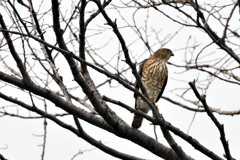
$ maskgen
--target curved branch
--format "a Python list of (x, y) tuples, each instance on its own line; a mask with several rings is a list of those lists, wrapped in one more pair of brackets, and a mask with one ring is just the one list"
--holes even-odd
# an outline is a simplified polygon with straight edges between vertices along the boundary
[(55, 93), (50, 90), (43, 88), (34, 84), (28, 84), (30, 85), (23, 84), (23, 82), (21, 80), (14, 77), (6, 74), (0, 71), (0, 79), (10, 84), (12, 84), (21, 88), (29, 91), (35, 94), (45, 98), (52, 102), (58, 107), (73, 115), (74, 115), (94, 125), (104, 129), (110, 132), (115, 133), (113, 129), (101, 118), (90, 113), (66, 101), (61, 98)]
[(131, 112), (133, 112), (142, 116), (151, 122), (155, 125), (162, 125), (166, 127), (166, 129), (170, 130), (172, 132), (176, 135), (177, 135), (186, 141), (190, 144), (196, 149), (199, 151), (212, 159), (217, 160), (224, 160), (213, 152), (202, 145), (195, 139), (187, 134), (186, 134), (180, 130), (180, 129), (173, 126), (170, 123), (157, 120), (156, 118), (149, 116), (146, 114), (138, 110), (136, 110), (125, 104), (119, 101), (117, 101), (105, 96), (103, 96), (103, 99), (112, 103), (120, 106), (130, 111)]
[[(113, 22), (107, 14), (101, 4), (99, 0), (92, 0), (95, 2), (103, 16), (107, 22), (107, 24), (111, 26), (112, 27), (115, 34), (119, 40), (120, 43), (126, 60), (126, 62), (130, 67), (132, 70), (133, 75), (134, 75), (141, 90), (144, 95), (148, 97), (147, 94), (147, 92), (141, 80), (141, 78), (137, 71), (136, 66), (137, 65), (132, 62), (128, 52), (128, 49), (126, 45), (125, 41), (117, 27), (116, 20)], [(156, 109), (153, 108), (154, 112), (157, 112)]]
[[(205, 31), (206, 31), (206, 32), (209, 36), (220, 48), (224, 50), (234, 59), (238, 62), (239, 65), (240, 63), (240, 57), (234, 53), (234, 52), (230, 47), (226, 45), (224, 39), (226, 37), (221, 38), (213, 31), (207, 23), (205, 18), (204, 15), (199, 8), (197, 1), (197, 0), (196, 1), (196, 3), (192, 2), (192, 5), (193, 7), (196, 11), (198, 15), (198, 16), (201, 20), (204, 25), (203, 27), (200, 23), (197, 23), (197, 26)], [(237, 1), (236, 3), (238, 3)]]
[[(72, 126), (66, 123), (65, 123), (54, 116), (46, 112), (41, 110), (35, 106), (31, 106), (25, 103), (14, 98), (12, 98), (0, 92), (0, 97), (8, 101), (19, 105), (26, 109), (34, 112), (47, 118), (51, 120), (63, 128), (64, 128), (70, 131), (79, 137), (83, 139), (94, 146), (95, 146), (105, 152), (115, 157), (128, 160), (143, 160), (143, 159), (120, 152), (109, 147), (98, 141), (86, 133), (83, 129), (80, 131)], [(0, 157), (1, 159), (1, 155)]]
[(3, 19), (2, 15), (0, 13), (0, 25), (1, 25), (3, 29), (2, 32), (4, 37), (7, 42), (9, 49), (13, 57), (16, 62), (19, 69), (23, 77), (23, 81), (27, 83), (31, 83), (32, 82), (30, 77), (29, 76), (23, 63), (21, 59), (18, 55), (16, 51), (10, 36), (9, 33), (10, 32), (6, 32), (7, 28)]
[(189, 82), (189, 84), (194, 92), (196, 96), (202, 103), (208, 115), (214, 123), (218, 129), (220, 133), (220, 138), (223, 145), (225, 151), (226, 157), (229, 160), (233, 160), (232, 156), (231, 156), (228, 143), (225, 136), (224, 126), (218, 122), (217, 118), (214, 115), (211, 111), (208, 106), (204, 95), (202, 97), (197, 90), (195, 85), (195, 81), (191, 82)]

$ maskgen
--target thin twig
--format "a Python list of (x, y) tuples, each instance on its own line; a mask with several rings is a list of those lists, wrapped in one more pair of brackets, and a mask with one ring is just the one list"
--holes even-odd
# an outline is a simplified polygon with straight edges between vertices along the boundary
[(196, 96), (201, 102), (203, 105), (208, 115), (214, 123), (218, 129), (220, 134), (220, 138), (224, 149), (225, 151), (226, 157), (228, 160), (232, 160), (233, 159), (230, 153), (228, 141), (226, 139), (224, 128), (225, 127), (221, 124), (219, 122), (215, 116), (214, 115), (209, 108), (204, 95), (202, 97), (197, 90), (195, 85), (195, 81), (191, 82), (189, 82), (189, 84), (194, 92)]

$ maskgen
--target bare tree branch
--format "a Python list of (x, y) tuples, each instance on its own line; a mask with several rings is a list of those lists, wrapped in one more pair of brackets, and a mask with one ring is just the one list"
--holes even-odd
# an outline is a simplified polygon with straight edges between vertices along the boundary
[(30, 106), (20, 101), (13, 98), (7, 96), (1, 93), (0, 92), (0, 97), (12, 102), (13, 103), (15, 103), (27, 109), (37, 113), (51, 120), (59, 125), (64, 128), (67, 129), (76, 135), (82, 138), (91, 144), (97, 147), (105, 152), (110, 154), (114, 156), (122, 159), (137, 160), (137, 159), (142, 160), (142, 159), (137, 157), (125, 154), (117, 151), (111, 148), (96, 140), (90, 136), (83, 130), (76, 129), (72, 126), (68, 124), (67, 124), (53, 116), (39, 109), (35, 106)]
[[(233, 100), (237, 100), (235, 95), (214, 101), (209, 107), (205, 97), (199, 95), (200, 91), (211, 100), (214, 94), (220, 90), (225, 91), (217, 94), (221, 96), (226, 92), (237, 92), (240, 82), (239, 66), (240, 62), (239, 53), (239, 21), (236, 12), (239, 2), (231, 2), (180, 0), (146, 1), (121, 1), (80, 0), (68, 2), (56, 0), (51, 0), (51, 6), (46, 0), (25, 2), (21, 0), (13, 1), (8, 0), (0, 2), (0, 53), (0, 98), (4, 100), (0, 107), (0, 117), (28, 119), (41, 119), (44, 123), (43, 129), (41, 159), (46, 159), (49, 145), (47, 134), (50, 126), (46, 123), (50, 120), (62, 128), (75, 134), (76, 138), (80, 138), (108, 154), (121, 159), (141, 159), (133, 155), (132, 149), (126, 154), (120, 152), (122, 145), (112, 148), (107, 146), (100, 141), (109, 137), (105, 136), (100, 139), (95, 137), (95, 133), (86, 133), (93, 127), (105, 132), (106, 131), (114, 137), (113, 141), (125, 139), (128, 143), (140, 146), (144, 150), (150, 151), (147, 156), (153, 154), (164, 159), (190, 159), (197, 158), (194, 153), (199, 152), (211, 159), (218, 160), (226, 159), (233, 160), (232, 155), (237, 155), (234, 149), (230, 150), (225, 134), (232, 126), (224, 121), (232, 115), (231, 119), (234, 123), (240, 113), (239, 106), (231, 106)], [(144, 59), (151, 55), (153, 51), (164, 46), (169, 46), (176, 56), (168, 63), (170, 81), (162, 98), (167, 101), (162, 107), (170, 108), (171, 112), (157, 113), (153, 101), (149, 99), (145, 88), (137, 71), (136, 66)], [(191, 119), (196, 112), (207, 113), (200, 116), (210, 117), (219, 130), (223, 150), (213, 146), (211, 151), (206, 142), (213, 137), (204, 137), (199, 141), (194, 137), (200, 132), (191, 132), (191, 136), (183, 131), (190, 122), (185, 123), (176, 123), (180, 126), (173, 126), (171, 117), (177, 115), (181, 118)], [(144, 126), (139, 130), (134, 129), (129, 126), (129, 117), (132, 113), (140, 115), (154, 125), (154, 131), (144, 129), (153, 125)], [(136, 94), (149, 105), (153, 112), (153, 116), (145, 114), (131, 106), (134, 101), (132, 94)], [(168, 145), (163, 145), (156, 130), (159, 126)], [(196, 118), (190, 123), (204, 126), (198, 129), (204, 129), (210, 125), (204, 123)], [(214, 116), (214, 112), (218, 114), (225, 126), (219, 123), (218, 119)], [(141, 90), (136, 89), (133, 84), (136, 78)], [(229, 141), (233, 141), (238, 138), (228, 134)], [(191, 145), (193, 149), (185, 149), (185, 145)], [(193, 82), (188, 85), (189, 79), (197, 79)], [(71, 115), (74, 121), (68, 119)], [(226, 154), (221, 157), (216, 154)], [(223, 89), (222, 85), (229, 86)], [(192, 89), (196, 95), (191, 94)], [(80, 153), (88, 149), (84, 148)]]
[(0, 155), (0, 159), (3, 160), (7, 160), (1, 153)]
[(229, 146), (225, 136), (224, 126), (218, 122), (217, 118), (215, 117), (209, 108), (206, 101), (205, 96), (201, 96), (197, 90), (194, 83), (195, 83), (194, 80), (193, 82), (189, 82), (189, 84), (194, 92), (196, 96), (202, 103), (208, 115), (217, 127), (220, 133), (220, 138), (223, 145), (225, 151), (226, 157), (228, 160), (232, 160), (233, 159), (230, 153)]
[[(15, 49), (12, 41), (8, 32), (2, 31), (3, 35), (5, 38), (7, 42), (11, 53), (16, 62), (19, 69), (23, 77), (23, 82), (27, 83), (31, 83), (31, 79), (28, 74), (24, 65), (22, 62), (22, 61), (18, 55)], [(7, 28), (3, 19), (2, 15), (0, 13), (0, 25), (1, 25), (3, 29), (7, 30)]]

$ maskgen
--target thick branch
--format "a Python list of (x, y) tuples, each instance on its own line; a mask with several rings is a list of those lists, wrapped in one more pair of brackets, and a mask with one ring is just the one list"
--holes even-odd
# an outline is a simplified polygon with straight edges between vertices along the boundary
[(74, 127), (70, 125), (65, 123), (54, 116), (46, 112), (39, 109), (35, 106), (31, 106), (25, 103), (14, 98), (12, 98), (0, 92), (0, 97), (8, 101), (19, 105), (26, 109), (34, 112), (53, 121), (60, 126), (70, 131), (79, 137), (80, 137), (85, 140), (89, 143), (95, 146), (105, 152), (115, 157), (128, 160), (142, 160), (142, 159), (137, 157), (122, 153), (109, 147), (98, 141), (89, 135), (83, 130), (79, 131), (79, 129), (75, 129)]
[[(100, 95), (96, 90), (92, 90), (91, 85), (95, 85), (91, 83), (91, 79), (84, 79), (80, 74), (76, 64), (72, 57), (68, 55), (65, 55), (66, 58), (71, 68), (73, 76), (76, 81), (81, 87), (97, 111), (104, 119), (109, 124), (117, 131), (117, 135), (123, 137), (132, 141), (140, 145), (157, 155), (164, 158), (169, 157), (174, 157), (174, 159), (177, 159), (177, 155), (170, 149), (157, 142), (153, 139), (145, 135), (139, 131), (134, 129), (133, 129), (128, 125), (113, 112), (102, 99)], [(60, 26), (58, 8), (59, 4), (57, 0), (52, 0), (53, 24), (54, 32), (55, 32), (58, 44), (62, 49), (67, 50), (68, 50), (64, 42)], [(146, 144), (146, 139), (142, 138), (144, 137), (147, 138), (149, 143), (152, 145)], [(159, 150), (160, 148), (162, 148), (160, 153)], [(100, 9), (103, 14), (102, 10)], [(167, 152), (165, 151), (168, 150)]]
[(7, 160), (1, 153), (0, 155), (0, 159), (3, 160)]
[(45, 98), (52, 102), (58, 107), (73, 115), (74, 115), (94, 125), (104, 129), (110, 132), (113, 132), (114, 134), (114, 131), (103, 119), (96, 116), (68, 102), (67, 102), (61, 98), (55, 93), (50, 90), (43, 88), (34, 84), (29, 85), (27, 86), (23, 84), (21, 80), (14, 77), (6, 74), (0, 71), (0, 78), (1, 80), (19, 87), (23, 89), (25, 89), (35, 94)]
[(105, 96), (103, 96), (103, 99), (112, 103), (120, 106), (123, 107), (131, 112), (133, 112), (142, 116), (151, 122), (155, 125), (160, 125), (165, 126), (165, 127), (176, 135), (177, 135), (186, 141), (190, 144), (197, 150), (204, 154), (212, 159), (217, 160), (224, 160), (221, 158), (210, 150), (205, 147), (202, 145), (195, 139), (187, 134), (186, 134), (180, 130), (180, 129), (173, 126), (170, 123), (157, 120), (156, 118), (149, 116), (142, 112), (134, 109), (127, 105), (121, 102), (117, 101)]
[[(89, 77), (87, 76), (83, 77), (83, 76), (80, 72), (76, 63), (72, 57), (72, 56), (68, 54), (64, 54), (65, 57), (68, 62), (69, 65), (75, 80), (81, 87), (83, 91), (88, 97), (92, 104), (96, 110), (106, 121), (108, 123), (114, 127), (120, 126), (119, 125), (119, 123), (123, 123), (125, 125), (127, 124), (121, 120), (106, 104), (105, 102), (101, 100), (101, 96), (99, 94), (96, 90), (93, 83)], [(59, 17), (59, 4), (57, 0), (52, 0), (52, 4), (53, 22), (53, 26), (59, 47), (64, 50), (69, 51), (67, 47), (63, 38), (63, 34), (60, 26)]]

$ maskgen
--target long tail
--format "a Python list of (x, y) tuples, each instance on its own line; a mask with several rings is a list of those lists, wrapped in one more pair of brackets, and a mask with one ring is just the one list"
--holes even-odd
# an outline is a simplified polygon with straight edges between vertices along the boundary
[(141, 125), (143, 120), (143, 117), (135, 114), (134, 113), (134, 117), (132, 123), (132, 128), (138, 129)]

